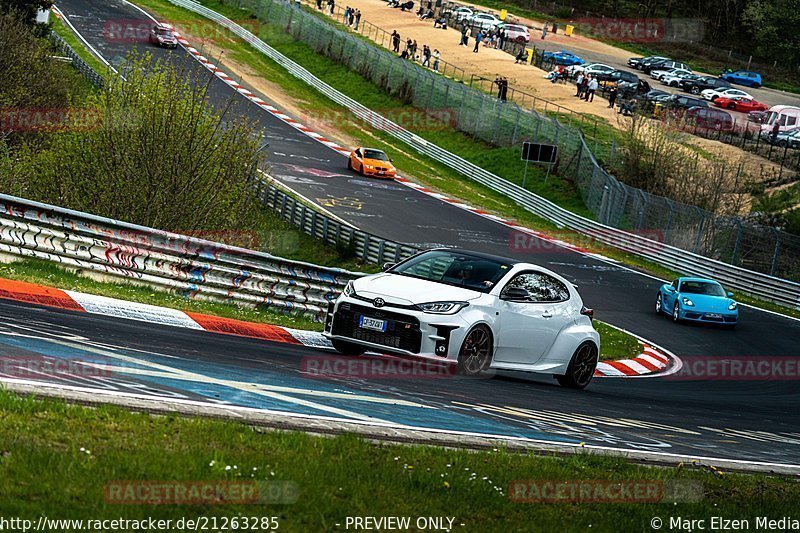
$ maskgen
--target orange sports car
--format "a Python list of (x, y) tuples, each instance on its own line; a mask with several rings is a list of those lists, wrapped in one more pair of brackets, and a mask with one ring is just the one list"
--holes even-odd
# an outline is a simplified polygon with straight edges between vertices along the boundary
[(375, 149), (358, 147), (351, 152), (348, 161), (348, 168), (358, 172), (365, 176), (371, 176), (389, 178), (394, 178), (396, 174), (396, 170), (390, 159), (383, 151)]

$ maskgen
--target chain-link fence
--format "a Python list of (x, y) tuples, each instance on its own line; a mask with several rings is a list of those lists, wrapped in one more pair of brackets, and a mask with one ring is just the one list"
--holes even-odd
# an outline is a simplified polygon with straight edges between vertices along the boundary
[(52, 31), (49, 36), (50, 39), (61, 54), (70, 59), (73, 66), (91, 82), (95, 87), (102, 88), (104, 81), (102, 76), (98, 73), (76, 53), (66, 41), (56, 33)]

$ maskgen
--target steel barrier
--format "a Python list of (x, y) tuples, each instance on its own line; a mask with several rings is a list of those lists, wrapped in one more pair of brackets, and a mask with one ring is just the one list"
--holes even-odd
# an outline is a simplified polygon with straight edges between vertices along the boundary
[[(348, 281), (363, 274), (284, 259), (267, 254), (159, 230), (0, 194), (0, 251), (18, 256), (38, 258), (81, 269), (90, 270), (171, 290), (185, 297), (233, 302), (242, 305), (275, 307), (287, 313), (300, 313), (322, 320), (329, 301), (337, 296)], [(365, 237), (350, 234), (357, 241)], [(379, 243), (367, 243), (366, 250)]]
[(63, 38), (54, 31), (50, 31), (49, 38), (60, 52), (70, 59), (73, 66), (96, 87), (102, 88), (104, 84), (104, 80), (101, 74), (97, 73), (90, 65), (81, 58)]
[[(718, 280), (728, 288), (783, 305), (800, 309), (800, 284), (725, 263), (603, 224), (570, 212), (545, 199), (475, 165), (404, 129), (330, 86), (231, 20), (208, 8), (190, 0), (169, 0), (174, 4), (199, 14), (221, 25), (282, 66), (292, 75), (318, 90), (338, 104), (343, 106), (374, 128), (388, 133), (422, 153), (444, 164), (469, 178), (505, 195), (529, 211), (554, 223), (583, 233), (601, 243), (618, 248), (680, 273), (712, 277)], [(597, 201), (603, 220), (614, 220), (614, 213), (609, 209), (603, 210), (604, 205), (610, 206), (615, 195), (627, 195), (625, 190), (606, 187), (601, 197), (586, 200)], [(601, 168), (582, 138), (577, 153), (577, 166), (588, 165), (592, 167), (591, 177), (600, 179)]]

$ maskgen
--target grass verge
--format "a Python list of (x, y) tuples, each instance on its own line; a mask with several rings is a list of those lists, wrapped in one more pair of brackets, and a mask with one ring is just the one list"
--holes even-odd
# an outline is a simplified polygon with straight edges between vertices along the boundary
[(89, 51), (83, 43), (77, 37), (70, 28), (65, 25), (59, 18), (53, 17), (52, 22), (52, 28), (59, 36), (65, 40), (76, 53), (81, 58), (99, 74), (105, 77), (110, 72), (107, 66), (100, 61), (94, 54)]
[[(313, 531), (345, 529), (346, 516), (454, 516), (453, 531), (530, 531), (533, 523), (537, 531), (635, 531), (648, 529), (653, 516), (691, 518), (768, 516), (773, 519), (791, 515), (800, 505), (800, 485), (789, 479), (760, 476), (728, 475), (684, 468), (652, 468), (633, 465), (617, 459), (581, 455), (563, 459), (511, 453), (499, 448), (491, 452), (475, 452), (414, 445), (374, 444), (351, 435), (323, 437), (253, 428), (242, 423), (133, 413), (111, 406), (92, 408), (73, 406), (57, 400), (37, 400), (0, 391), (0, 415), (5, 431), (0, 432), (0, 510), (3, 515), (35, 520), (39, 516), (67, 519), (176, 519), (201, 516), (276, 517), (281, 531)], [(220, 504), (190, 505), (144, 505), (108, 503), (103, 488), (118, 480), (154, 481), (163, 485), (171, 481), (224, 482), (295, 482), (298, 496), (295, 504), (267, 505)], [(625, 503), (514, 503), (508, 491), (516, 480), (608, 481), (622, 483), (701, 484), (703, 497), (696, 503), (676, 503), (669, 496), (661, 503), (645, 503), (635, 500)]]

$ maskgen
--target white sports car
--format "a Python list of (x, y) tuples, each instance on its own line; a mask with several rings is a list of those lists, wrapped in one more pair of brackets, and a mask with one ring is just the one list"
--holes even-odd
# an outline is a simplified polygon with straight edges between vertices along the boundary
[(468, 375), (477, 375), (490, 368), (552, 374), (565, 387), (584, 388), (592, 380), (598, 361), (600, 344), (599, 335), (592, 326), (592, 310), (586, 309), (574, 286), (556, 273), (533, 264), (481, 253), (450, 249), (437, 249), (420, 253), (396, 265), (386, 264), (382, 273), (366, 276), (350, 282), (338, 299), (329, 306), (324, 332), (339, 353), (357, 355), (369, 350), (426, 358), (457, 365), (459, 372)]
[(713, 101), (720, 97), (731, 98), (741, 98), (754, 99), (753, 96), (746, 92), (735, 88), (720, 88), (705, 89), (701, 93), (701, 97), (704, 99)]

